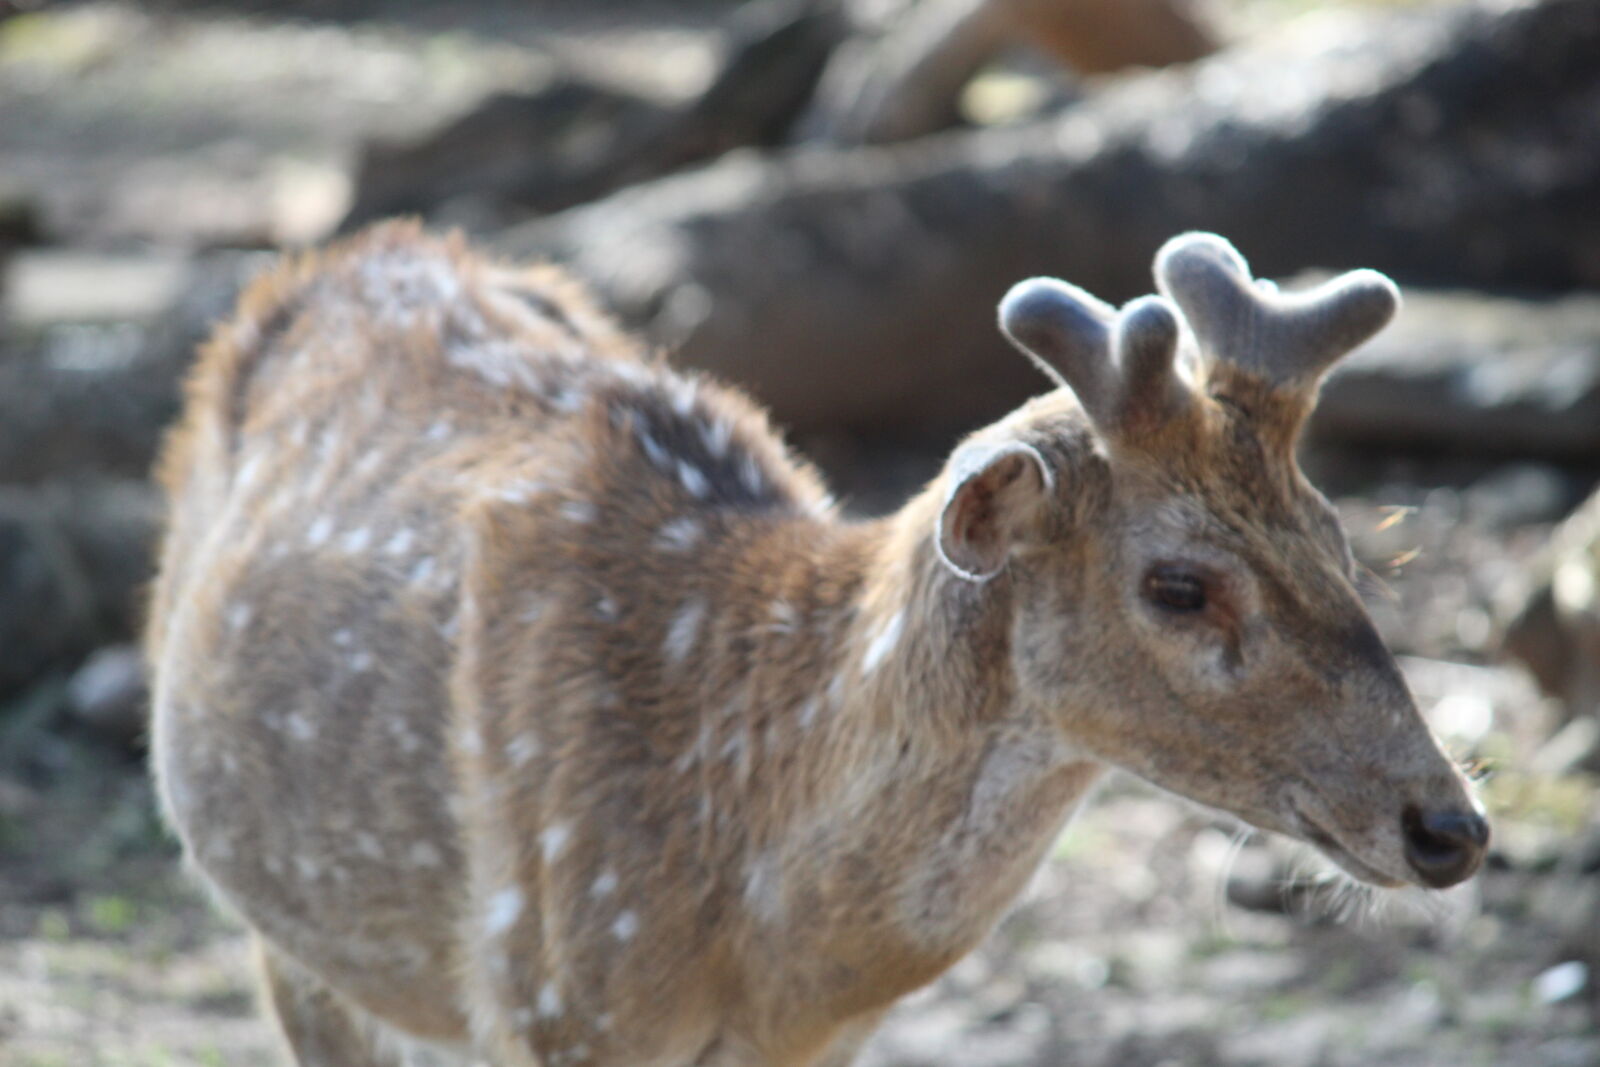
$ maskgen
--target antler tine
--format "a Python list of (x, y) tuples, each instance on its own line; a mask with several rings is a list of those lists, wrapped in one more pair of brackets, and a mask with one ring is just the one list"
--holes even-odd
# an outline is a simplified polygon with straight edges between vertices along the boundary
[(1373, 270), (1348, 272), (1306, 293), (1280, 294), (1272, 284), (1254, 281), (1242, 256), (1226, 240), (1214, 234), (1190, 233), (1171, 239), (1157, 254), (1154, 268), (1158, 285), (1181, 309), (1206, 359), (1231, 364), (1251, 372), (1279, 388), (1308, 391), (1332, 364), (1383, 328), (1399, 308), (1399, 293), (1392, 280)]
[(1147, 296), (1128, 303), (1118, 316), (1113, 344), (1121, 371), (1122, 387), (1118, 416), (1122, 425), (1142, 421), (1164, 422), (1174, 417), (1187, 403), (1188, 391), (1174, 371), (1179, 329), (1177, 317), (1170, 304), (1159, 296)]
[(1111, 307), (1081, 289), (1056, 279), (1040, 277), (1018, 282), (999, 304), (999, 326), (1014, 345), (1056, 383), (1070, 388), (1091, 418), (1099, 424), (1111, 418), (1116, 400), (1116, 380), (1110, 359), (1111, 335), (1117, 314)]
[(1119, 433), (1136, 424), (1165, 421), (1183, 406), (1187, 393), (1172, 369), (1178, 338), (1178, 317), (1167, 301), (1152, 294), (1129, 303), (1120, 312), (1078, 288), (1055, 279), (1034, 278), (1015, 285), (1000, 304), (1000, 327), (1020, 350), (1058, 383), (1072, 389), (1092, 421), (1106, 433)]

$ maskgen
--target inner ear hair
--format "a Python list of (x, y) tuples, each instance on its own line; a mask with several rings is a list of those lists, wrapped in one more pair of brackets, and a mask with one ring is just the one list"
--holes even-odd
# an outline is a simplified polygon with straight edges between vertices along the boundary
[(939, 516), (934, 542), (941, 562), (957, 576), (973, 582), (987, 581), (1003, 570), (1013, 548), (1056, 485), (1052, 467), (1035, 447), (1019, 441), (966, 445), (951, 463), (951, 483)]

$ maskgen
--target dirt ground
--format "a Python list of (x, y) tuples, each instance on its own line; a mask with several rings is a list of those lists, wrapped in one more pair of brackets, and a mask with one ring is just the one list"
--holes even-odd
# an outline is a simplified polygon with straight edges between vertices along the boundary
[[(1566, 760), (1554, 714), (1518, 672), (1493, 665), (1497, 612), (1556, 518), (1588, 484), (1585, 474), (1529, 465), (1494, 469), (1369, 457), (1312, 457), (1316, 474), (1336, 494), (1360, 558), (1373, 573), (1368, 596), (1427, 713), (1458, 755), (1482, 761), (1497, 843), (1487, 870), (1466, 887), (1440, 895), (1356, 891), (1299, 848), (1236, 827), (1130, 780), (1112, 782), (1061, 839), (1027, 895), (980, 951), (896, 1010), (862, 1059), (870, 1067), (1156, 1067), (1217, 1064), (1304, 1067), (1364, 1065), (1577, 1067), (1600, 1064), (1600, 782)], [(140, 254), (224, 244), (270, 245), (312, 237), (338, 216), (358, 138), (415, 133), (493, 89), (539, 77), (562, 54), (612, 67), (667, 98), (690, 91), (708, 73), (716, 35), (682, 10), (618, 27), (576, 5), (554, 8), (544, 32), (531, 36), (505, 5), (467, 4), (486, 33), (443, 32), (420, 5), (402, 20), (268, 23), (234, 15), (227, 5), (168, 4), (161, 13), (121, 3), (74, 4), (0, 23), (0, 188), (40, 190), (45, 227), (67, 246)], [(281, 1062), (255, 1006), (244, 936), (193, 887), (157, 817), (139, 757), (61, 724), (56, 681), (0, 713), (0, 1067), (250, 1067)], [(894, 456), (856, 474), (859, 502), (882, 508), (927, 468), (929, 456)]]

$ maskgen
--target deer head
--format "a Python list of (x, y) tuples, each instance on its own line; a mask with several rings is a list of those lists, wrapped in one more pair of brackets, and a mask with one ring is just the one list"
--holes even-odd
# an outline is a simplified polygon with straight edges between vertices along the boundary
[(1020, 282), (1000, 304), (1000, 326), (1015, 344), (1065, 388), (1040, 398), (962, 445), (951, 463), (935, 540), (941, 560), (956, 575), (1012, 599), (1011, 666), (1021, 704), (1051, 719), (1074, 746), (1166, 789), (1311, 843), (1356, 877), (1378, 884), (1452, 885), (1473, 873), (1485, 852), (1488, 827), (1461, 774), (1433, 739), (1355, 590), (1352, 558), (1333, 507), (1303, 477), (1295, 460), (1295, 442), (1327, 368), (1386, 324), (1399, 304), (1394, 284), (1373, 271), (1352, 272), (1307, 293), (1285, 294), (1251, 276), (1241, 255), (1219, 237), (1193, 233), (1169, 241), (1155, 260), (1161, 292), (1115, 310), (1074, 287), (1048, 278)]

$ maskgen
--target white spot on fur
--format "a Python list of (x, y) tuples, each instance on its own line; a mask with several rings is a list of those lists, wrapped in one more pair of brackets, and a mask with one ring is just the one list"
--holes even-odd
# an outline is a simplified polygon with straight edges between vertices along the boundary
[(319, 516), (307, 530), (306, 541), (312, 547), (318, 547), (327, 542), (333, 532), (333, 522), (328, 516)]
[(421, 746), (421, 739), (404, 719), (396, 717), (389, 720), (387, 724), (387, 729), (395, 738), (397, 743), (403, 752), (411, 753), (417, 751)]
[(673, 617), (663, 643), (663, 655), (670, 664), (681, 664), (689, 655), (697, 638), (707, 607), (705, 600), (697, 597), (686, 602)]
[(681, 416), (688, 417), (693, 410), (697, 397), (697, 384), (692, 380), (681, 378), (673, 378), (668, 381), (667, 385), (670, 395), (670, 401), (674, 410)]
[(605, 621), (616, 621), (620, 613), (616, 600), (608, 595), (600, 598), (596, 605), (596, 614)]
[(831, 707), (838, 709), (843, 707), (848, 686), (845, 674), (841, 672), (832, 679), (829, 684), (827, 694), (828, 701)]
[(354, 638), (353, 632), (348, 628), (342, 628), (331, 634), (331, 640), (334, 645), (343, 648), (347, 648), (353, 644)]
[(703, 526), (698, 520), (688, 517), (681, 517), (665, 523), (658, 532), (655, 541), (656, 547), (665, 550), (679, 552), (687, 551), (697, 543), (703, 533)]
[(361, 266), (363, 296), (374, 314), (408, 327), (425, 314), (436, 316), (441, 306), (454, 303), (460, 291), (460, 284), (450, 263), (443, 258), (395, 252), (368, 258)]
[(411, 865), (416, 868), (432, 868), (440, 866), (443, 861), (442, 856), (437, 848), (427, 841), (417, 841), (412, 844), (408, 854), (408, 859)]
[(264, 461), (261, 453), (257, 452), (251, 456), (239, 469), (236, 476), (236, 483), (240, 488), (248, 489), (258, 477)]
[(679, 480), (687, 491), (697, 498), (704, 499), (709, 495), (710, 484), (705, 474), (696, 466), (680, 458), (677, 463), (677, 472)]
[(355, 466), (352, 472), (355, 476), (363, 478), (369, 477), (376, 473), (384, 458), (384, 453), (376, 449), (370, 449)]
[(371, 543), (371, 531), (366, 527), (359, 527), (346, 533), (340, 540), (340, 546), (345, 553), (353, 555), (363, 552)]
[(383, 548), (384, 553), (392, 557), (400, 557), (408, 553), (415, 543), (416, 536), (413, 530), (408, 527), (399, 530), (387, 541)]
[(562, 852), (570, 836), (570, 831), (566, 823), (555, 823), (545, 829), (540, 835), (540, 846), (545, 864), (553, 862)]
[(757, 857), (747, 868), (743, 897), (746, 905), (755, 917), (765, 923), (776, 922), (782, 915), (782, 901), (781, 872), (778, 857), (770, 852)]
[(510, 930), (515, 923), (523, 908), (524, 900), (521, 891), (515, 887), (507, 887), (495, 893), (487, 902), (484, 918), (484, 929), (487, 936), (498, 937)]
[(537, 1004), (539, 1015), (545, 1018), (556, 1018), (562, 1014), (563, 1006), (561, 997), (553, 982), (545, 984), (538, 993)]
[(667, 449), (649, 431), (644, 425), (640, 423), (635, 430), (636, 436), (651, 463), (663, 471), (670, 471), (672, 467), (672, 458)]
[(903, 611), (897, 611), (883, 626), (869, 644), (862, 661), (862, 675), (871, 674), (892, 651), (898, 642), (903, 629), (904, 615)]
[(642, 387), (650, 383), (653, 379), (649, 370), (642, 365), (625, 359), (607, 360), (604, 366), (620, 379), (636, 387)]
[(240, 602), (234, 602), (227, 611), (227, 624), (233, 631), (240, 631), (247, 626), (253, 615), (253, 609), (248, 603)]
[(304, 712), (296, 711), (289, 714), (286, 719), (287, 730), (292, 738), (301, 742), (309, 742), (315, 738), (317, 731), (315, 724)]
[(501, 339), (487, 339), (452, 345), (445, 355), (451, 365), (476, 375), (489, 384), (498, 388), (504, 388), (515, 385), (528, 392), (537, 394), (543, 391), (544, 386), (522, 347), (513, 342)]
[(675, 762), (675, 769), (680, 773), (685, 773), (693, 767), (705, 754), (709, 750), (711, 742), (711, 727), (709, 722), (702, 720), (700, 724), (697, 742), (683, 751)]
[(780, 598), (772, 602), (770, 613), (773, 620), (773, 628), (784, 633), (793, 633), (800, 622), (795, 607), (785, 599)]
[(618, 879), (614, 871), (608, 868), (600, 874), (591, 887), (591, 896), (598, 899), (608, 896), (617, 889)]
[(481, 735), (474, 727), (469, 726), (461, 729), (458, 736), (461, 750), (471, 756), (480, 755), (483, 750), (483, 743)]
[(807, 730), (814, 724), (820, 709), (820, 700), (815, 697), (811, 697), (801, 706), (797, 721), (799, 727), (803, 730)]
[(637, 933), (639, 926), (639, 919), (634, 911), (623, 911), (617, 918), (611, 928), (614, 936), (618, 941), (627, 942)]
[(745, 489), (753, 496), (760, 496), (766, 491), (765, 480), (761, 470), (754, 457), (747, 453), (741, 457), (739, 465), (739, 477)]
[(364, 856), (376, 860), (382, 858), (384, 854), (381, 844), (376, 836), (365, 830), (356, 834), (355, 839), (357, 851)]
[(552, 404), (558, 411), (569, 414), (575, 413), (582, 408), (587, 398), (585, 392), (570, 386), (563, 386), (550, 393), (550, 399)]
[(413, 585), (422, 585), (428, 582), (434, 574), (437, 566), (435, 559), (431, 556), (424, 556), (412, 567), (407, 580)]
[(708, 451), (714, 458), (721, 459), (725, 457), (731, 440), (733, 428), (731, 422), (725, 419), (714, 419), (700, 424), (699, 431), (703, 442)]
[(304, 854), (298, 854), (293, 858), (296, 870), (300, 878), (305, 881), (315, 881), (321, 873), (321, 868), (313, 858)]
[(597, 516), (597, 509), (592, 502), (585, 500), (572, 500), (564, 503), (560, 509), (561, 514), (568, 520), (575, 523), (586, 524), (594, 522)]
[(314, 447), (314, 456), (319, 463), (325, 463), (335, 452), (339, 437), (337, 429), (331, 425), (323, 428)]
[(431, 442), (441, 442), (451, 436), (454, 428), (448, 419), (438, 418), (423, 433), (424, 439)]
[(537, 622), (543, 615), (546, 609), (546, 603), (541, 598), (531, 598), (519, 617), (521, 621), (529, 623)]
[(374, 663), (374, 657), (369, 651), (360, 650), (352, 653), (348, 660), (349, 669), (354, 673), (361, 674), (371, 669)]
[(515, 767), (523, 767), (539, 755), (541, 751), (541, 746), (537, 737), (531, 731), (520, 733), (507, 743), (505, 751), (507, 757)]

